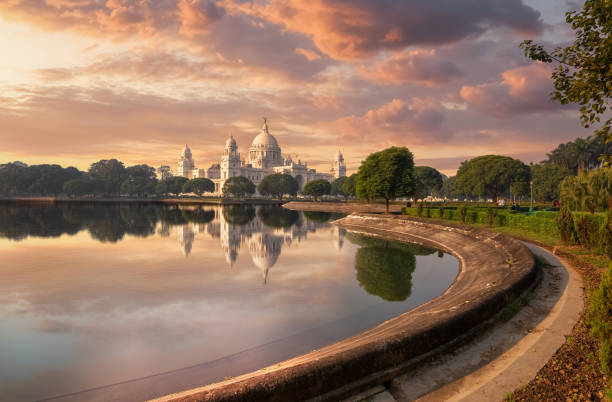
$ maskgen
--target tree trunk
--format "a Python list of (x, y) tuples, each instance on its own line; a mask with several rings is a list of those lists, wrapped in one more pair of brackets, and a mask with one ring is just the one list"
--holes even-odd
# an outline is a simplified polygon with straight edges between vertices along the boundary
[(386, 199), (386, 214), (389, 214), (389, 199)]

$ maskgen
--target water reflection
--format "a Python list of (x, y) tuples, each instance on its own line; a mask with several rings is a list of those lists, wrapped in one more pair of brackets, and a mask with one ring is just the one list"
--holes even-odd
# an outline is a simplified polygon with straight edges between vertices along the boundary
[(350, 233), (346, 236), (351, 242), (360, 246), (355, 255), (355, 269), (357, 273), (357, 279), (366, 292), (379, 297), (387, 301), (404, 301), (411, 295), (412, 283), (412, 274), (416, 267), (416, 255), (431, 255), (437, 250), (413, 244), (406, 244), (359, 236)]

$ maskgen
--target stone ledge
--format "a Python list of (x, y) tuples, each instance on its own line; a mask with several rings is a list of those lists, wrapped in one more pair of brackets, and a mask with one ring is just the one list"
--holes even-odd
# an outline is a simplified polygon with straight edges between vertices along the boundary
[(256, 371), (221, 382), (159, 398), (157, 401), (236, 401), (335, 400), (372, 385), (386, 381), (396, 376), (421, 357), (470, 334), (498, 313), (506, 304), (529, 288), (536, 281), (537, 273), (532, 255), (522, 243), (506, 236), (484, 229), (454, 224), (450, 225), (423, 221), (400, 216), (353, 214), (334, 223), (349, 230), (387, 239), (417, 243), (442, 249), (456, 256), (460, 262), (460, 269), (456, 280), (442, 295), (416, 308), (389, 320), (369, 330), (306, 354)]

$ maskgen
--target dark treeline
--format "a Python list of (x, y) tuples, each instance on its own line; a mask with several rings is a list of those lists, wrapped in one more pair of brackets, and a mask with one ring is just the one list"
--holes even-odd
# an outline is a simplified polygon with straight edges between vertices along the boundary
[[(0, 237), (19, 240), (32, 236), (39, 237), (58, 237), (64, 234), (72, 235), (87, 229), (92, 237), (100, 241), (113, 243), (121, 240), (126, 235), (146, 237), (154, 234), (159, 222), (162, 224), (161, 233), (167, 233), (169, 227), (183, 225), (189, 223), (207, 224), (215, 219), (215, 210), (201, 207), (189, 208), (180, 208), (176, 206), (157, 205), (148, 203), (63, 203), (55, 205), (27, 205), (15, 203), (4, 203), (0, 209)], [(250, 205), (235, 205), (225, 207), (220, 211), (230, 224), (242, 226), (248, 224), (257, 216), (267, 228), (287, 228), (300, 222), (301, 216), (299, 212), (286, 209), (276, 205), (262, 206), (257, 209)], [(333, 214), (317, 217), (316, 223), (325, 222), (339, 216)]]

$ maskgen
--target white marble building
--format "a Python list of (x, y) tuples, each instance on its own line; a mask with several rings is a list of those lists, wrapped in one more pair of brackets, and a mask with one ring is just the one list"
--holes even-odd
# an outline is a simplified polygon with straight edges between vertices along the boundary
[(238, 176), (247, 177), (257, 186), (266, 175), (277, 173), (289, 174), (297, 180), (300, 185), (300, 190), (309, 181), (324, 179), (329, 181), (346, 176), (346, 164), (341, 152), (336, 153), (329, 173), (324, 173), (308, 168), (307, 164), (299, 160), (295, 162), (291, 156), (284, 157), (276, 138), (270, 133), (266, 118), (260, 132), (253, 140), (248, 150), (248, 154), (244, 158), (239, 151), (236, 140), (231, 136), (227, 139), (219, 166), (214, 164), (209, 169), (196, 169), (193, 161), (190, 149), (186, 144), (178, 164), (178, 171), (176, 175), (189, 178), (206, 177), (212, 180), (215, 184), (215, 193), (221, 193), (224, 184), (227, 179)]

